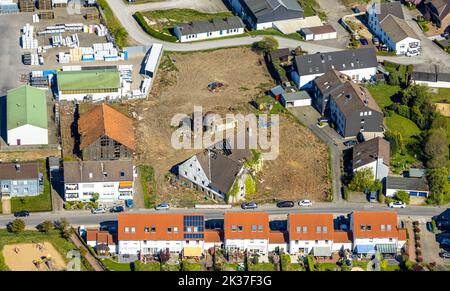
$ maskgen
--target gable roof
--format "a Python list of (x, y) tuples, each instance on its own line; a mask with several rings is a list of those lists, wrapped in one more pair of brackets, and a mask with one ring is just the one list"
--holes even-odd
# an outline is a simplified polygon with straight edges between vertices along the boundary
[(323, 74), (322, 76), (318, 77), (314, 80), (314, 82), (317, 88), (318, 88), (322, 95), (326, 95), (326, 93), (332, 90), (337, 86), (347, 81), (350, 81), (351, 79), (350, 77), (336, 70), (330, 70)]
[(193, 21), (190, 23), (178, 24), (177, 26), (180, 31), (182, 35), (187, 35), (201, 33), (211, 32), (232, 29), (240, 28), (244, 28), (245, 26), (240, 17), (236, 17), (238, 16), (228, 17), (229, 18), (206, 20), (197, 21)]
[(381, 27), (391, 39), (395, 42), (399, 42), (409, 37), (413, 38), (418, 40), (419, 38), (415, 32), (408, 24), (405, 20), (398, 17), (390, 14), (384, 18), (385, 19), (379, 23)]
[[(0, 163), (0, 180), (22, 180), (39, 179), (39, 167), (38, 162), (29, 162), (25, 163)], [(19, 165), (19, 167), (16, 166)]]
[(57, 77), (58, 90), (62, 91), (69, 90), (92, 90), (111, 89), (115, 89), (120, 88), (120, 74), (117, 68), (108, 68), (100, 69), (90, 68), (86, 68), (80, 71), (64, 71), (58, 72)]
[(69, 162), (63, 162), (64, 174), (64, 182), (67, 183), (111, 182), (124, 181), (133, 181), (133, 166), (132, 161), (126, 160), (112, 160), (108, 161), (91, 161)]
[(318, 74), (323, 74), (333, 69), (339, 71), (353, 70), (369, 68), (376, 68), (378, 65), (374, 48), (361, 48), (359, 49), (353, 49), (323, 53), (310, 54), (298, 56), (295, 57), (295, 62), (296, 68), (300, 76)]
[(114, 239), (112, 234), (107, 231), (104, 231), (96, 229), (87, 229), (86, 234), (86, 240), (89, 241), (95, 241), (97, 245), (98, 244), (115, 245), (116, 243)]
[(240, 0), (241, 3), (246, 6), (257, 20), (271, 21), (275, 21), (295, 18), (299, 18), (303, 17), (303, 9), (300, 5), (297, 0)]
[(90, 145), (101, 137), (105, 135), (112, 139), (133, 150), (135, 150), (135, 144), (133, 128), (133, 120), (109, 106), (103, 103), (103, 104), (95, 107), (88, 112), (80, 116), (78, 123), (78, 128), (81, 139), (80, 148), (83, 149)]
[(269, 234), (269, 244), (281, 244), (288, 243), (289, 239), (289, 236), (287, 231), (270, 231)]
[(48, 128), (47, 109), (47, 103), (45, 91), (26, 85), (24, 85), (8, 91), (6, 99), (7, 114), (7, 130), (9, 130), (20, 127), (27, 124), (46, 129)]
[(390, 143), (386, 140), (380, 137), (375, 138), (356, 145), (353, 148), (353, 168), (355, 169), (368, 164), (376, 160), (378, 157), (383, 158), (383, 163), (389, 167), (390, 155)]
[(377, 16), (380, 23), (387, 17), (390, 15), (401, 19), (405, 19), (401, 3), (400, 1), (396, 1), (394, 2), (375, 3), (369, 10), (369, 13), (377, 13)]
[[(264, 212), (233, 212), (229, 211), (224, 213), (224, 234), (225, 239), (269, 239), (269, 214)], [(242, 232), (238, 230), (239, 226), (243, 227), (242, 228)], [(256, 227), (256, 231), (252, 230), (252, 226)], [(262, 226), (262, 231), (259, 231), (258, 227)], [(232, 226), (236, 227), (236, 231), (233, 231)]]
[(333, 214), (329, 213), (291, 213), (288, 215), (289, 235), (290, 240), (332, 240), (333, 238), (334, 227), (333, 224)]
[[(180, 241), (192, 239), (199, 240), (204, 240), (204, 215), (200, 214), (167, 213), (155, 213), (137, 214), (123, 213), (118, 215), (118, 237), (119, 241), (128, 240), (138, 241), (141, 240), (151, 240), (155, 241), (164, 240), (173, 240)], [(184, 230), (185, 222), (187, 227), (191, 221), (188, 218), (195, 218), (200, 226), (196, 233), (198, 237), (190, 237), (193, 232), (188, 232)], [(125, 227), (129, 227), (129, 232), (125, 232)], [(155, 232), (150, 231), (152, 227), (155, 227)], [(135, 227), (135, 233), (132, 232), (132, 227)], [(178, 228), (176, 232), (174, 231), (174, 227)], [(171, 232), (168, 232), (168, 228), (170, 228)]]
[[(375, 212), (355, 211), (350, 214), (353, 220), (353, 239), (362, 238), (398, 238), (397, 217), (397, 213), (393, 211)], [(371, 230), (367, 230), (367, 225), (371, 226)], [(363, 224), (364, 226), (364, 230), (360, 229)], [(384, 226), (384, 230), (382, 230), (382, 225)], [(389, 226), (390, 224), (390, 230), (388, 230)]]
[(430, 0), (426, 2), (427, 5), (431, 5), (435, 7), (438, 13), (439, 19), (442, 20), (446, 17), (447, 17), (450, 12), (450, 0)]
[(400, 177), (388, 176), (386, 180), (386, 188), (389, 189), (402, 190), (423, 191), (429, 191), (429, 189), (427, 181), (425, 177), (416, 178), (414, 177)]

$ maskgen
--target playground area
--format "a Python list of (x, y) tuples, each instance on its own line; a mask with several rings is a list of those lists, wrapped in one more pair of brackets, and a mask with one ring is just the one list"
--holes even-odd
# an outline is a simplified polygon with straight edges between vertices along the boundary
[(43, 243), (31, 243), (23, 244), (5, 245), (3, 249), (3, 254), (6, 264), (10, 270), (15, 271), (60, 271), (65, 269), (65, 262), (61, 255), (54, 247), (51, 243), (45, 242)]

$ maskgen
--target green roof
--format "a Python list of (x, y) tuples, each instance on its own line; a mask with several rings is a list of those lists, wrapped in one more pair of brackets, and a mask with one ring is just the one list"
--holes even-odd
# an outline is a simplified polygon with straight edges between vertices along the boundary
[(120, 75), (118, 69), (91, 69), (93, 70), (70, 71), (66, 71), (58, 72), (57, 76), (58, 90), (62, 91), (67, 90), (84, 90), (101, 89), (105, 89), (120, 88)]
[(7, 91), (7, 97), (6, 101), (7, 105), (7, 129), (10, 130), (27, 124), (46, 129), (48, 128), (47, 113), (47, 103), (45, 91), (24, 84), (23, 86)]

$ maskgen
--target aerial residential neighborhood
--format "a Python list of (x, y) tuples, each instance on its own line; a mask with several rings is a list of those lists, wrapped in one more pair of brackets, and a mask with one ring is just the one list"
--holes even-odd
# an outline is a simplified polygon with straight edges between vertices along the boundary
[(357, 0), (0, 0), (0, 253), (0, 271), (171, 271), (168, 285), (184, 286), (202, 274), (226, 274), (233, 271), (267, 273), (270, 280), (258, 285), (278, 285), (276, 274), (329, 271), (450, 271), (450, 0), (367, 1)]

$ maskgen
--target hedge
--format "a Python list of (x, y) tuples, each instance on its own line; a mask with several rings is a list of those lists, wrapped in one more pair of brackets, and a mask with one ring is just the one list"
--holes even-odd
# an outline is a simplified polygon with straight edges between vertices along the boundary
[(142, 27), (145, 32), (154, 37), (161, 40), (171, 42), (177, 42), (177, 38), (174, 36), (169, 35), (162, 33), (159, 32), (149, 26), (145, 20), (144, 15), (140, 12), (136, 12), (133, 16), (141, 27)]
[(98, 0), (97, 2), (103, 11), (104, 13), (106, 24), (114, 37), (116, 42), (117, 46), (121, 48), (126, 46), (127, 45), (128, 33), (117, 18), (116, 17), (106, 1), (107, 0)]

